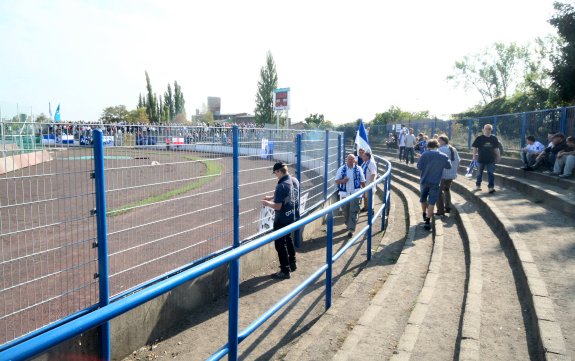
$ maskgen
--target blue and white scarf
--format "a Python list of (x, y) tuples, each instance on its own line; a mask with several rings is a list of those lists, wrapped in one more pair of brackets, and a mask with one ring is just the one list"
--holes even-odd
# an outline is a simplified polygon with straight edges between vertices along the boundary
[[(354, 188), (355, 189), (360, 189), (361, 187), (361, 177), (359, 171), (359, 167), (355, 165), (353, 167)], [(340, 180), (341, 179), (345, 178), (347, 173), (347, 166), (343, 166), (345, 167), (342, 167), (341, 176)], [(343, 183), (344, 184), (339, 184), (339, 191), (342, 192), (346, 192), (346, 188), (347, 184)]]
[(367, 180), (367, 172), (369, 164), (371, 160), (367, 160), (369, 161), (363, 163), (362, 166), (363, 171), (364, 175), (366, 178)]

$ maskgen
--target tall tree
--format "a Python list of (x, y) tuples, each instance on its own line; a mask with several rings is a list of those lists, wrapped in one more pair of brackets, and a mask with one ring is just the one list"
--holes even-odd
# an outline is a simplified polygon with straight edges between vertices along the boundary
[(381, 113), (377, 113), (371, 124), (378, 125), (383, 125), (400, 123), (405, 122), (412, 120), (430, 119), (430, 115), (428, 111), (413, 112), (403, 111), (400, 107), (391, 105), (389, 109)]
[(126, 122), (128, 119), (129, 113), (125, 105), (120, 105), (116, 106), (105, 107), (99, 120), (103, 123), (111, 123)]
[(181, 90), (181, 88), (178, 84), (177, 81), (174, 81), (174, 106), (175, 116), (179, 115), (180, 114), (185, 114), (185, 103), (184, 96)]
[(562, 42), (559, 55), (552, 58), (553, 68), (551, 75), (554, 83), (558, 89), (559, 96), (565, 102), (570, 103), (575, 102), (575, 9), (575, 5), (567, 3), (554, 2), (555, 13), (549, 21), (557, 30)]
[(174, 95), (172, 91), (171, 84), (168, 83), (167, 90), (164, 94), (164, 107), (167, 111), (168, 115), (168, 119), (170, 122), (174, 120), (175, 116), (176, 116), (175, 107)]
[(275, 63), (272, 54), (268, 50), (266, 60), (266, 65), (260, 69), (260, 79), (258, 82), (258, 90), (256, 96), (255, 121), (258, 125), (262, 125), (266, 123), (273, 123), (273, 90), (277, 88), (278, 80)]
[(158, 123), (159, 121), (157, 101), (156, 95), (153, 93), (151, 84), (149, 76), (146, 70), (145, 74), (146, 78), (147, 89), (146, 108), (146, 112), (151, 123)]

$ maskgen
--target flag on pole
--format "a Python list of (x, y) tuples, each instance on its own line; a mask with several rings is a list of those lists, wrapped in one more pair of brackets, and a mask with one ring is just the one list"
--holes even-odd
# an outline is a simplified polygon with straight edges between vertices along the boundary
[(357, 149), (363, 149), (367, 152), (371, 153), (371, 149), (369, 145), (367, 133), (362, 120), (360, 118), (360, 122), (358, 130), (356, 135), (355, 142), (356, 146), (357, 144)]
[(53, 117), (51, 106), (51, 103), (49, 101), (49, 115), (51, 121)]
[(54, 117), (54, 121), (59, 122), (61, 120), (60, 109), (60, 105), (59, 103), (56, 109)]

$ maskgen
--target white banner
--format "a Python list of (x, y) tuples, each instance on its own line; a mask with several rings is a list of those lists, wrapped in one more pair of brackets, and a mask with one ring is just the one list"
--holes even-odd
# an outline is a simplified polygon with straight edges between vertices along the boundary
[(275, 212), (272, 208), (264, 206), (262, 206), (262, 208), (260, 212), (260, 224), (259, 222), (258, 232), (266, 231), (269, 230), (273, 229), (274, 218), (275, 216)]

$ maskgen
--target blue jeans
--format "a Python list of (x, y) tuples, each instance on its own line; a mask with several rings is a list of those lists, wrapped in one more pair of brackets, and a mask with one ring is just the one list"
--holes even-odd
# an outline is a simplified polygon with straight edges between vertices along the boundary
[(495, 163), (487, 163), (489, 164), (482, 163), (478, 163), (479, 166), (477, 179), (476, 182), (476, 186), (479, 187), (481, 186), (483, 171), (485, 170), (487, 171), (488, 179), (488, 188), (494, 188), (494, 175)]

